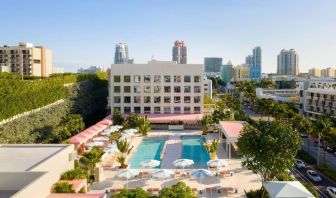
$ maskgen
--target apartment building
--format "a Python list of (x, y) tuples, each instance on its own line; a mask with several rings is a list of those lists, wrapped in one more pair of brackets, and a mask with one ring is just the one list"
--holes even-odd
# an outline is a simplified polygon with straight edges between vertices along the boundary
[(321, 70), (317, 68), (311, 68), (313, 69), (309, 69), (308, 74), (309, 76), (316, 77), (321, 77)]
[(111, 113), (118, 109), (123, 114), (127, 114), (131, 112), (146, 114), (184, 114), (203, 113), (204, 89), (203, 68), (203, 64), (178, 64), (174, 61), (157, 61), (153, 60), (148, 62), (148, 64), (111, 64), (110, 87), (110, 99)]
[(321, 76), (324, 77), (336, 77), (336, 72), (335, 68), (328, 67), (330, 68), (322, 69), (321, 72)]
[(0, 64), (5, 64), (11, 67), (11, 72), (13, 72), (25, 75), (37, 76), (41, 76), (46, 77), (52, 74), (52, 54), (51, 50), (41, 46), (35, 46), (30, 43), (22, 42), (15, 46), (6, 46), (0, 47)]
[(314, 119), (315, 118), (319, 117), (321, 115), (328, 115), (332, 116), (336, 118), (336, 82), (326, 81), (314, 81), (309, 83), (309, 87), (308, 89), (304, 91), (304, 111), (307, 116)]
[(212, 92), (213, 94), (212, 89), (212, 80), (207, 78), (208, 77), (204, 77), (204, 91), (205, 95), (206, 95), (211, 98), (212, 98)]
[(251, 80), (250, 77), (250, 65), (244, 64), (243, 65), (239, 65), (234, 68), (234, 80), (235, 82), (242, 81), (247, 81)]

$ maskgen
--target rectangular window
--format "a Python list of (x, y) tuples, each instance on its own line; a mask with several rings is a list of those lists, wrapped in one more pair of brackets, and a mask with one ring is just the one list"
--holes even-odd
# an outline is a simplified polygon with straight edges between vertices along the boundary
[(151, 107), (144, 107), (144, 113), (149, 114), (151, 113)]
[(140, 114), (141, 112), (141, 107), (134, 107), (134, 112)]
[(194, 93), (200, 93), (201, 91), (201, 87), (199, 86), (194, 86)]
[(124, 99), (124, 103), (131, 103), (131, 97), (129, 96), (125, 96)]
[(169, 107), (164, 107), (164, 114), (170, 114), (171, 112), (171, 108)]
[(170, 103), (171, 101), (171, 97), (169, 96), (165, 96), (164, 99), (164, 103)]
[(160, 93), (161, 89), (161, 87), (159, 86), (154, 86), (154, 93)]
[(114, 82), (118, 83), (118, 82), (122, 81), (121, 80), (119, 75), (115, 75), (114, 78)]
[(201, 109), (201, 107), (197, 106), (195, 106), (194, 109), (194, 113), (200, 113)]
[(174, 113), (176, 114), (180, 114), (181, 112), (181, 107), (177, 106), (178, 107), (174, 107)]
[(144, 78), (144, 82), (146, 83), (150, 83), (151, 81), (151, 76), (149, 75), (145, 75)]
[(154, 103), (160, 103), (161, 101), (161, 97), (159, 96), (154, 96)]
[(140, 91), (140, 86), (134, 86), (134, 93), (140, 93), (141, 89)]
[(180, 93), (181, 91), (181, 87), (179, 86), (174, 86), (174, 93)]
[(181, 82), (181, 76), (179, 75), (175, 75), (174, 78), (174, 82), (178, 83)]
[(141, 97), (139, 96), (134, 96), (134, 103), (141, 103)]
[(194, 76), (194, 82), (201, 82), (201, 76)]
[(169, 86), (164, 86), (164, 92), (166, 93), (170, 93), (171, 91), (171, 87)]
[(114, 93), (120, 93), (120, 86), (114, 86)]
[(191, 110), (190, 106), (184, 106), (184, 113), (190, 113), (191, 111)]
[(170, 83), (171, 81), (171, 77), (167, 75), (165, 75), (164, 78), (164, 82), (166, 83)]
[(184, 103), (190, 103), (191, 101), (191, 100), (190, 96), (184, 96)]
[(129, 75), (125, 75), (124, 78), (124, 82), (128, 83), (131, 82), (131, 76)]
[(131, 107), (124, 107), (124, 112), (125, 114), (129, 114), (131, 111)]
[(189, 76), (184, 76), (184, 82), (186, 83), (190, 83), (191, 81), (191, 76), (187, 75)]
[(130, 93), (131, 91), (131, 87), (129, 86), (124, 86), (124, 93)]
[(151, 93), (151, 87), (149, 86), (144, 86), (144, 93)]
[(134, 78), (134, 82), (136, 83), (140, 83), (141, 81), (141, 76), (139, 75), (135, 75)]
[(194, 103), (200, 103), (201, 99), (201, 97), (199, 96), (194, 96)]
[(114, 103), (120, 103), (121, 101), (121, 100), (120, 96), (115, 96), (114, 99)]
[(180, 103), (181, 101), (181, 97), (179, 96), (175, 96), (174, 99), (174, 103)]
[(160, 107), (154, 107), (154, 114), (160, 114), (161, 112), (161, 111)]
[(149, 96), (144, 96), (144, 103), (150, 103), (151, 101), (151, 97)]
[(184, 93), (190, 93), (191, 91), (191, 87), (189, 86), (184, 86)]
[(154, 82), (156, 83), (160, 83), (161, 81), (161, 76), (159, 75), (155, 75), (154, 78)]

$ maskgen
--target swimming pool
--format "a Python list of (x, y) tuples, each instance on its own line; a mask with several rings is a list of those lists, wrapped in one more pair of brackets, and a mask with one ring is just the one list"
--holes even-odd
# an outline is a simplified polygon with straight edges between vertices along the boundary
[(202, 168), (207, 167), (207, 163), (210, 159), (210, 157), (207, 151), (203, 145), (204, 141), (205, 143), (205, 138), (201, 136), (181, 136), (182, 145), (182, 149), (181, 158), (190, 159), (194, 161), (194, 168)]
[[(142, 168), (140, 163), (146, 160), (160, 160), (161, 153), (165, 143), (165, 139), (161, 138), (149, 138), (147, 139), (143, 139), (136, 151), (128, 162), (130, 168)], [(158, 168), (160, 167), (156, 167), (154, 168)]]

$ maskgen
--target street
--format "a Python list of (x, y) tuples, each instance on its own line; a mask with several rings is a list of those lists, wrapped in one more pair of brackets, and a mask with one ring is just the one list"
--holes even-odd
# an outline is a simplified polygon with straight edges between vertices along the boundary
[(260, 114), (255, 112), (247, 107), (248, 106), (243, 105), (243, 110), (248, 116), (249, 114), (250, 119), (251, 117), (252, 119), (257, 121), (261, 119), (261, 120), (268, 121), (272, 121), (273, 119), (273, 117), (263, 116)]

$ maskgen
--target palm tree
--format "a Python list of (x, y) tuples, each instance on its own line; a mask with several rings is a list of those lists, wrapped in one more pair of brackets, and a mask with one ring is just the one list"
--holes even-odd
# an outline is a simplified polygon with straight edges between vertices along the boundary
[(147, 116), (141, 116), (140, 117), (139, 116), (137, 121), (138, 125), (138, 128), (140, 133), (145, 136), (145, 135), (149, 135), (148, 134), (151, 130), (150, 122)]
[[(331, 131), (332, 127), (332, 123), (330, 119), (330, 117), (326, 116), (322, 116), (316, 120), (314, 128), (314, 133), (318, 138), (318, 144), (317, 159), (317, 163), (319, 166), (320, 162), (320, 144), (321, 138), (324, 139)], [(324, 164), (325, 162), (325, 148), (324, 150)]]
[(126, 168), (127, 166), (127, 164), (125, 164), (125, 160), (127, 155), (128, 155), (133, 148), (127, 140), (117, 140), (117, 147), (120, 152), (118, 157), (117, 160), (120, 164), (120, 168)]
[(209, 115), (205, 115), (207, 116), (203, 116), (203, 117), (199, 122), (200, 126), (201, 125), (203, 133), (203, 135), (207, 135), (208, 131), (208, 127), (212, 122), (212, 117)]
[(101, 162), (101, 158), (104, 153), (100, 148), (96, 147), (95, 146), (92, 150), (83, 154), (83, 157), (80, 158), (80, 162), (86, 166), (88, 168), (91, 175), (92, 177), (94, 174), (94, 170), (96, 166), (97, 163)]
[(298, 132), (302, 134), (307, 134), (308, 140), (307, 139), (308, 154), (310, 154), (310, 137), (312, 133), (313, 128), (312, 123), (311, 121), (301, 114), (298, 114), (293, 117), (292, 117), (290, 121), (292, 126), (293, 130)]
[(206, 149), (210, 154), (210, 156), (212, 160), (215, 159), (216, 153), (218, 149), (219, 144), (219, 140), (218, 139), (214, 139), (212, 142), (208, 143), (204, 143), (204, 145)]

